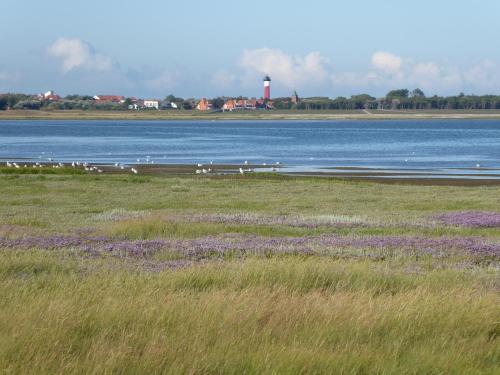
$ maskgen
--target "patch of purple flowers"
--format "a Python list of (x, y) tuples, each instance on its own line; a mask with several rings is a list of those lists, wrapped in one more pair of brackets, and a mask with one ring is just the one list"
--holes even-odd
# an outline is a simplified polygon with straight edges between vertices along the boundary
[[(173, 219), (182, 219), (193, 222), (210, 222), (227, 224), (248, 225), (265, 225), (272, 226), (276, 225), (307, 228), (312, 229), (320, 227), (342, 227), (369, 226), (368, 221), (362, 218), (342, 215), (303, 216), (284, 215), (278, 216), (266, 216), (250, 214), (240, 214), (209, 214), (191, 215), (184, 217), (173, 217)], [(172, 217), (167, 217), (167, 219), (172, 219)]]
[(388, 257), (399, 254), (406, 255), (429, 255), (433, 257), (444, 257), (457, 254), (494, 258), (500, 258), (500, 243), (492, 243), (476, 237), (429, 237), (407, 236), (381, 236), (351, 237), (327, 234), (318, 236), (288, 237), (268, 237), (248, 235), (209, 236), (197, 239), (185, 240), (121, 240), (105, 237), (65, 236), (31, 237), (14, 239), (0, 238), (0, 249), (30, 249), (34, 248), (50, 250), (67, 249), (76, 249), (91, 254), (107, 254), (123, 257), (148, 257), (162, 250), (176, 251), (181, 258), (197, 260), (213, 257), (224, 257), (230, 255), (242, 255), (249, 254), (259, 256), (286, 254), (321, 255), (335, 254), (345, 256), (376, 257)]
[(456, 226), (476, 228), (487, 228), (500, 227), (500, 212), (469, 211), (462, 212), (456, 212), (439, 214), (434, 216), (435, 219), (447, 225)]

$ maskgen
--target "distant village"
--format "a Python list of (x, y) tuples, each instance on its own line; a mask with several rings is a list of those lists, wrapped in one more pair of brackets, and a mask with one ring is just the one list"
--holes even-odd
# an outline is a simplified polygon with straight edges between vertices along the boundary
[(335, 98), (317, 96), (315, 97), (300, 98), (295, 90), (289, 97), (275, 97), (271, 99), (271, 79), (268, 75), (263, 78), (263, 94), (260, 98), (234, 97), (219, 97), (210, 99), (204, 98), (197, 99), (191, 98), (185, 99), (169, 95), (165, 99), (151, 98), (145, 99), (106, 94), (86, 95), (68, 95), (63, 98), (54, 91), (49, 91), (35, 95), (31, 95), (11, 93), (0, 94), (0, 110), (36, 110), (40, 109), (53, 110), (128, 110), (132, 111), (149, 110), (196, 110), (202, 112), (222, 112), (268, 110), (324, 110), (361, 111), (376, 110), (380, 111), (389, 110), (500, 110), (500, 95), (466, 95), (462, 93), (455, 96), (426, 96), (422, 90), (418, 88), (413, 90), (403, 89), (391, 90), (385, 96), (376, 98), (368, 94), (353, 95), (349, 98), (340, 96)]
[[(71, 106), (71, 102), (91, 102), (93, 108), (100, 109), (115, 109), (119, 106), (121, 109), (136, 110), (168, 110), (185, 109), (202, 111), (218, 111), (227, 112), (247, 110), (270, 110), (274, 109), (274, 103), (271, 99), (271, 78), (267, 76), (263, 79), (264, 85), (263, 95), (260, 99), (254, 98), (243, 98), (221, 97), (214, 99), (201, 98), (200, 100), (190, 99), (185, 100), (171, 95), (164, 99), (151, 98), (145, 99), (133, 97), (127, 97), (119, 95), (99, 94), (92, 96), (85, 96), (71, 95), (63, 98), (54, 91), (49, 91), (30, 97), (26, 97), (15, 104), (11, 109), (36, 109), (38, 103), (43, 103), (44, 107), (59, 109), (75, 109), (66, 107)], [(290, 98), (290, 102), (298, 103), (299, 100), (296, 91)]]

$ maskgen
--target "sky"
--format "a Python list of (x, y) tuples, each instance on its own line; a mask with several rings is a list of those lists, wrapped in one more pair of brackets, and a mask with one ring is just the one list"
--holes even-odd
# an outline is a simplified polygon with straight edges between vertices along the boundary
[(75, 2), (64, 0), (0, 0), (0, 92), (38, 93), (53, 90), (61, 94), (111, 94), (149, 98), (162, 98), (169, 94), (185, 97), (243, 96), (262, 97), (262, 78), (268, 73), (272, 79), (272, 96), (290, 96), (295, 89), (302, 96), (349, 96), (362, 93), (383, 97), (389, 90), (403, 88), (421, 88), (427, 95), (480, 94), (500, 94), (500, 51), (498, 47), (500, 4), (499, 0), (422, 0), (411, 2), (387, 0), (377, 2), (372, 0), (342, 1), (333, 0), (285, 1), (254, 0), (249, 2), (192, 0), (188, 2), (165, 0), (134, 1), (126, 0), (90, 0)]

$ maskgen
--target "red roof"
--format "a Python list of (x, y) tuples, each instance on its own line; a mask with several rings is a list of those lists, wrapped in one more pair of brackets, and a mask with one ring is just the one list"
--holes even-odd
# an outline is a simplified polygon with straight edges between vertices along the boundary
[(124, 100), (125, 99), (123, 96), (109, 95), (98, 95), (94, 97), (94, 98), (99, 101), (115, 102), (119, 102)]

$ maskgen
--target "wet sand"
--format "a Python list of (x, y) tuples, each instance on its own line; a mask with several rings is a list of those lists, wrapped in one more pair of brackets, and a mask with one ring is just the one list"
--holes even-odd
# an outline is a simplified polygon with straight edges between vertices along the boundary
[[(492, 174), (479, 172), (474, 174), (470, 173), (445, 174), (441, 173), (434, 176), (424, 172), (420, 173), (413, 170), (398, 169), (397, 172), (385, 172), (381, 169), (371, 169), (355, 167), (334, 167), (330, 168), (342, 171), (329, 171), (295, 172), (287, 171), (286, 166), (229, 164), (207, 164), (200, 166), (192, 164), (141, 164), (125, 165), (117, 167), (113, 165), (106, 165), (95, 163), (88, 166), (96, 167), (94, 171), (86, 171), (82, 165), (74, 168), (90, 174), (97, 175), (134, 175), (132, 168), (137, 169), (137, 176), (196, 176), (200, 178), (223, 178), (227, 176), (256, 177), (270, 177), (286, 179), (291, 178), (330, 178), (338, 180), (374, 182), (376, 183), (439, 186), (500, 186), (500, 172)], [(18, 161), (20, 174), (24, 174), (33, 169), (33, 162)], [(56, 172), (58, 163), (43, 163), (43, 170), (48, 170)], [(5, 162), (0, 162), (0, 169), (9, 170), (3, 173), (16, 173), (14, 167), (7, 168)], [(63, 168), (72, 169), (71, 164), (65, 163)], [(245, 170), (244, 176), (240, 175), (240, 168)], [(492, 170), (485, 167), (484, 171)], [(276, 170), (272, 171), (273, 166)], [(206, 173), (201, 172), (205, 169)]]

